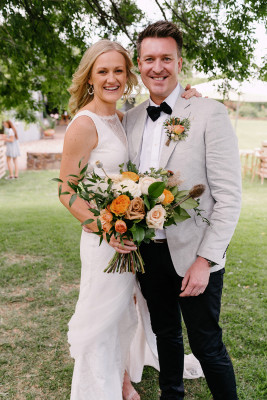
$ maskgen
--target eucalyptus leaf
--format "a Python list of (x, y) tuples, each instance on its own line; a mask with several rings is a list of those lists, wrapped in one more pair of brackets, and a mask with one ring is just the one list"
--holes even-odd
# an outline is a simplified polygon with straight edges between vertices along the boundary
[(76, 199), (77, 197), (77, 194), (73, 194), (70, 199), (69, 204), (70, 208)]
[(89, 219), (85, 220), (81, 225), (83, 225), (81, 226), (89, 224), (95, 221), (93, 220), (95, 219)]
[(63, 181), (59, 178), (52, 178), (51, 180), (56, 182), (60, 182), (63, 183)]
[(100, 212), (96, 209), (91, 208), (90, 210), (95, 216), (99, 216), (100, 214)]

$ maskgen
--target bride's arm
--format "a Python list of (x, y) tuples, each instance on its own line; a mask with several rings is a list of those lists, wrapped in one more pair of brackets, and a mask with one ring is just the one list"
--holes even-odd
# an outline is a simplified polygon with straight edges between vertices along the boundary
[[(60, 179), (63, 181), (62, 186), (62, 192), (70, 192), (70, 195), (61, 195), (60, 198), (61, 203), (68, 209), (73, 216), (81, 222), (91, 218), (95, 221), (87, 226), (93, 231), (98, 231), (96, 220), (96, 218), (93, 213), (89, 211), (87, 203), (78, 196), (70, 208), (69, 202), (71, 195), (75, 193), (74, 190), (69, 187), (67, 183), (68, 180), (73, 180), (74, 184), (78, 181), (73, 177), (67, 176), (71, 174), (79, 176), (80, 171), (88, 161), (91, 151), (96, 147), (98, 140), (97, 132), (93, 122), (88, 116), (81, 116), (74, 121), (66, 132), (64, 142), (60, 172)], [(79, 162), (82, 159), (81, 165), (79, 169)]]

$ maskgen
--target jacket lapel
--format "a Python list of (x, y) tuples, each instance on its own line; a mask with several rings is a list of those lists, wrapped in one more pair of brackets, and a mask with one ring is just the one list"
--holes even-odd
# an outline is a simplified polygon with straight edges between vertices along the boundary
[(130, 158), (134, 164), (138, 167), (140, 163), (140, 157), (142, 142), (145, 124), (146, 123), (147, 113), (146, 109), (149, 103), (148, 99), (147, 101), (146, 101), (141, 105), (143, 106), (141, 109), (137, 119), (133, 127), (131, 137), (131, 145), (130, 147), (131, 151)]
[[(184, 91), (185, 90), (181, 90), (181, 91), (174, 107), (173, 110), (171, 117), (178, 117), (182, 119), (184, 118), (188, 118), (190, 114), (191, 104), (190, 100), (185, 100), (185, 99), (181, 97), (181, 95)], [(168, 161), (177, 145), (179, 146), (179, 141), (177, 141), (171, 140), (171, 141), (168, 147), (166, 144), (167, 140), (167, 133), (166, 135), (166, 139), (164, 139), (163, 147), (162, 149), (159, 166), (163, 168), (165, 168), (168, 162)]]

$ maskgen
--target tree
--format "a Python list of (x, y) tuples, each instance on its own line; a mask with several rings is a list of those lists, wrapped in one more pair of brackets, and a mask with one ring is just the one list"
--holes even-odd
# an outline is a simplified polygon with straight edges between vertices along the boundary
[[(148, 18), (137, 6), (134, 0), (0, 0), (0, 110), (15, 109), (18, 117), (29, 120), (33, 119), (35, 110), (42, 109), (45, 101), (52, 110), (55, 106), (61, 110), (66, 108), (69, 95), (67, 90), (74, 72), (86, 48), (99, 38), (111, 38), (123, 37), (128, 41), (129, 47), (133, 50), (137, 33), (148, 23)], [(194, 65), (198, 70), (241, 80), (245, 79), (257, 69), (253, 64), (253, 49), (256, 39), (252, 36), (256, 22), (266, 17), (266, 3), (256, 0), (184, 0), (166, 1), (154, 0), (155, 5), (159, 10), (163, 19), (170, 19), (179, 24), (184, 33), (184, 56), (190, 66)], [(266, 79), (266, 58), (262, 68), (258, 73)], [(39, 99), (32, 93), (39, 93)]]

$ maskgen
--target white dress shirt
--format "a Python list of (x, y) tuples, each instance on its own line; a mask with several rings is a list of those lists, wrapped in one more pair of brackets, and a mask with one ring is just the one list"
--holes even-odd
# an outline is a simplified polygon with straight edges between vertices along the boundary
[[(152, 167), (158, 169), (163, 166), (159, 166), (162, 149), (167, 139), (167, 136), (163, 124), (167, 118), (168, 119), (171, 116), (161, 111), (160, 117), (156, 121), (152, 121), (152, 120), (148, 115), (145, 125), (143, 136), (141, 152), (140, 157), (140, 161), (139, 170), (141, 173), (147, 171)], [(180, 87), (179, 83), (173, 91), (164, 101), (173, 109), (178, 98), (180, 91)], [(157, 230), (155, 238), (158, 239), (166, 238), (165, 231), (163, 230)], [(158, 106), (150, 98), (149, 105)]]

